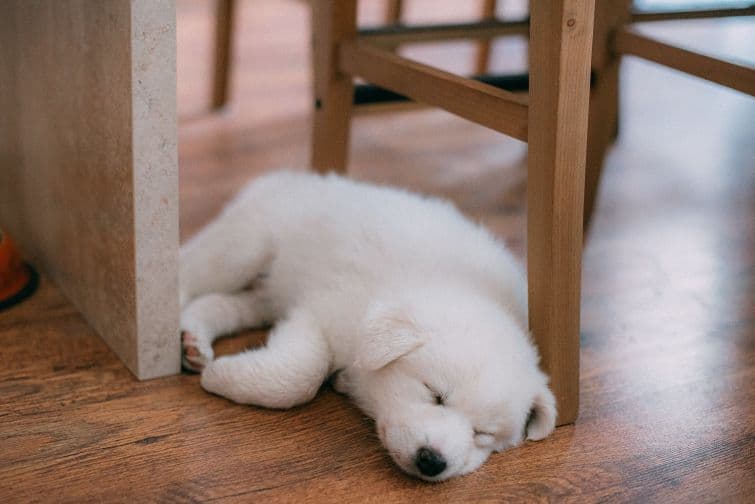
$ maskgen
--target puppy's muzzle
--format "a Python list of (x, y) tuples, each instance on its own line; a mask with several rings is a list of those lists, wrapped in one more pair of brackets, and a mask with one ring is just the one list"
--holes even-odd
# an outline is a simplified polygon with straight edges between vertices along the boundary
[(415, 465), (422, 475), (432, 477), (441, 473), (447, 468), (447, 463), (441, 454), (430, 448), (426, 447), (418, 449), (415, 459)]

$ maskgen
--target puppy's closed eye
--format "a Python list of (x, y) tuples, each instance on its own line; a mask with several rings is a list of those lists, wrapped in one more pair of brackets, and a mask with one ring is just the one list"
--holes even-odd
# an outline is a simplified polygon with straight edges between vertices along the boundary
[(432, 395), (433, 400), (436, 405), (441, 405), (441, 406), (445, 404), (445, 395), (437, 392), (437, 391), (425, 383), (424, 385)]
[(484, 448), (491, 447), (496, 441), (495, 435), (493, 433), (482, 431), (475, 429), (474, 432), (474, 439), (475, 445), (480, 448)]

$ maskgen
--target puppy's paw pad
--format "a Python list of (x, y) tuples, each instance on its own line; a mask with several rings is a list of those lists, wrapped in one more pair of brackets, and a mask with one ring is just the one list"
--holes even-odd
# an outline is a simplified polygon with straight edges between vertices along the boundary
[(203, 343), (201, 339), (188, 332), (183, 332), (181, 337), (182, 345), (182, 365), (184, 369), (193, 372), (200, 373), (213, 358), (213, 353), (211, 347)]

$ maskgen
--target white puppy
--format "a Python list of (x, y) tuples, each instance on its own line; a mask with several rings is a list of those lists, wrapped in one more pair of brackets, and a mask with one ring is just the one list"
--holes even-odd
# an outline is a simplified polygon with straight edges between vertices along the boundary
[[(469, 222), (450, 203), (394, 189), (375, 187), (338, 177), (280, 172), (260, 178), (245, 188), (220, 216), (181, 249), (180, 271), (184, 365), (202, 372), (202, 387), (239, 403), (285, 409), (311, 400), (327, 377), (336, 372), (334, 388), (351, 396), (376, 422), (379, 437), (397, 464), (407, 473), (435, 482), (470, 472), (480, 466), (490, 454), (529, 439), (542, 439), (555, 428), (555, 400), (547, 386), (547, 378), (538, 368), (538, 355), (528, 336), (524, 275), (511, 254), (484, 229)], [(265, 347), (213, 360), (212, 341), (221, 334), (276, 321)]]

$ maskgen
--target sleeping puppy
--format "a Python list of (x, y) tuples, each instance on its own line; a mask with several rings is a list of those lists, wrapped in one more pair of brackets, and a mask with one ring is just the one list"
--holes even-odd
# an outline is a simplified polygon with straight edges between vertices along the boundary
[[(450, 203), (393, 189), (372, 186), (335, 176), (278, 172), (258, 179), (245, 188), (220, 216), (182, 248), (180, 259), (181, 324), (185, 367), (201, 372), (202, 387), (238, 403), (285, 409), (310, 401), (327, 378), (335, 373), (334, 388), (349, 395), (375, 422), (380, 439), (401, 469), (424, 480), (439, 481), (474, 471), (493, 453), (529, 440), (540, 440), (552, 432), (556, 420), (555, 400), (538, 365), (538, 355), (528, 335), (524, 274), (511, 254), (485, 230), (467, 220)], [(212, 341), (222, 334), (275, 322), (266, 346), (213, 360)]]

